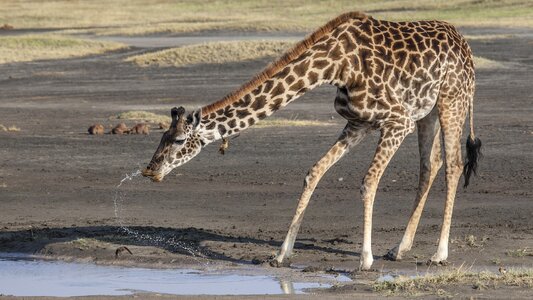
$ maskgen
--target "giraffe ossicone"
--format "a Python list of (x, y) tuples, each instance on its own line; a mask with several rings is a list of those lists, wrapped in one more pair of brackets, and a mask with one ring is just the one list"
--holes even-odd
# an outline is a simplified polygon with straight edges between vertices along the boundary
[[(332, 147), (308, 172), (295, 214), (284, 242), (272, 265), (283, 266), (292, 253), (295, 240), (311, 195), (323, 174), (372, 130), (380, 130), (381, 138), (361, 188), (361, 193), (364, 206), (363, 247), (361, 254), (361, 269), (370, 270), (373, 260), (371, 240), (373, 205), (378, 184), (387, 165), (407, 135), (418, 128), (420, 159), (420, 180), (414, 207), (401, 242), (388, 253), (390, 259), (400, 259), (411, 247), (428, 192), (440, 167), (445, 164), (447, 191), (443, 220), (437, 253), (431, 257), (434, 263), (441, 263), (447, 259), (449, 234), (454, 200), (459, 178), (464, 173), (466, 185), (472, 172), (476, 170), (481, 142), (474, 136), (473, 121), (473, 101), (475, 78), (472, 52), (465, 40), (451, 24), (439, 21), (393, 22), (378, 20), (359, 12), (351, 12), (339, 16), (318, 29), (248, 82), (222, 99), (186, 115), (183, 108), (172, 109), (173, 122), (169, 130), (165, 132), (153, 158), (142, 174), (158, 182), (174, 168), (185, 163), (197, 155), (208, 144), (237, 134), (292, 102), (306, 92), (325, 83), (338, 87), (334, 103), (335, 110), (348, 122)], [(463, 165), (460, 141), (466, 114), (470, 115), (470, 133), (467, 145), (467, 162)]]

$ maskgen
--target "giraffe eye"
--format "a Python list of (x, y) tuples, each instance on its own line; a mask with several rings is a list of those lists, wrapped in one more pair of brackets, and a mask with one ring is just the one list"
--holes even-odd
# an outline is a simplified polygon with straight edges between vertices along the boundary
[(185, 140), (186, 139), (181, 139), (183, 140), (176, 140), (175, 139), (174, 144), (179, 145), (180, 145), (184, 144)]

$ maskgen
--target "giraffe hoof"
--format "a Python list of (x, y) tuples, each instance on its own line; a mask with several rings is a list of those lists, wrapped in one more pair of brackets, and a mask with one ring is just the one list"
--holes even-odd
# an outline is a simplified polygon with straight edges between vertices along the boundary
[(430, 260), (427, 261), (426, 265), (431, 266), (447, 266), (449, 264), (448, 261), (444, 260), (440, 261), (435, 261), (430, 259)]
[(388, 253), (382, 257), (386, 260), (393, 261), (401, 261), (402, 259), (402, 255), (399, 254), (398, 249), (397, 247), (394, 248), (388, 251)]
[(278, 268), (285, 267), (290, 267), (290, 262), (288, 260), (284, 260), (281, 262), (275, 259), (274, 259), (270, 261), (269, 264), (272, 267)]

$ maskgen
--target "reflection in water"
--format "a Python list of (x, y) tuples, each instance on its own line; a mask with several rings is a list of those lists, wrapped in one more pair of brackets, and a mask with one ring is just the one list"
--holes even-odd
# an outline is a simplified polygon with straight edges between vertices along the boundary
[(244, 295), (296, 293), (303, 293), (305, 289), (314, 288), (326, 288), (332, 285), (314, 282), (296, 283), (286, 280), (279, 280), (272, 276), (260, 275), (240, 275), (235, 273), (221, 272), (215, 273), (181, 269), (159, 269), (131, 268), (41, 260), (36, 260), (28, 256), (4, 253), (0, 253), (0, 294), (19, 296), (56, 296), (125, 295), (142, 292), (161, 293), (179, 295)]
[(287, 281), (286, 279), (280, 278), (279, 281), (280, 287), (284, 294), (294, 294), (294, 286), (292, 282), (293, 281)]

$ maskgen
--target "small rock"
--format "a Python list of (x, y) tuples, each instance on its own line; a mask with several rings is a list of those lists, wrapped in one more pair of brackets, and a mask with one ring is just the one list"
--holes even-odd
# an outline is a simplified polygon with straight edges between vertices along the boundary
[(169, 124), (166, 122), (159, 122), (158, 127), (159, 125), (159, 129), (167, 130), (169, 128)]
[(111, 131), (112, 134), (126, 134), (128, 133), (128, 129), (125, 123), (120, 123), (116, 125)]
[(148, 135), (149, 133), (150, 126), (148, 124), (142, 123), (138, 123), (140, 124), (137, 124), (129, 130), (129, 133), (132, 134), (143, 134)]
[(100, 124), (94, 124), (88, 128), (88, 133), (92, 135), (100, 135), (104, 134), (104, 126)]

